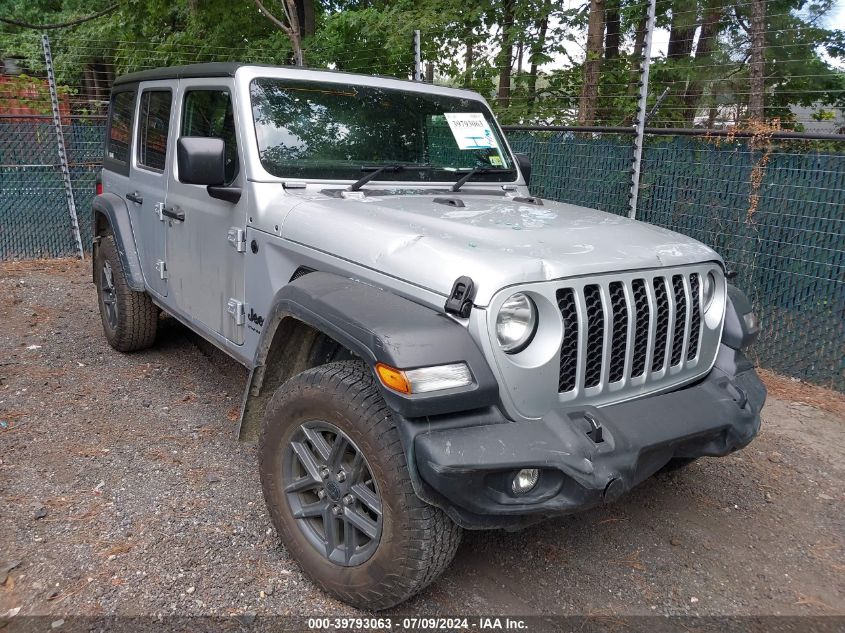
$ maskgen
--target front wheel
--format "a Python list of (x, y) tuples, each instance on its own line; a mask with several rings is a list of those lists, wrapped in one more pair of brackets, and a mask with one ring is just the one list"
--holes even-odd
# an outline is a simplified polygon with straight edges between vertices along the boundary
[(377, 610), (394, 606), (422, 590), (437, 577), (451, 561), (459, 545), (461, 530), (442, 511), (421, 501), (413, 491), (405, 457), (395, 424), (367, 366), (359, 361), (342, 361), (310, 369), (292, 378), (276, 391), (266, 410), (259, 446), (260, 474), (264, 496), (274, 524), (285, 546), (305, 571), (323, 589), (355, 607)]

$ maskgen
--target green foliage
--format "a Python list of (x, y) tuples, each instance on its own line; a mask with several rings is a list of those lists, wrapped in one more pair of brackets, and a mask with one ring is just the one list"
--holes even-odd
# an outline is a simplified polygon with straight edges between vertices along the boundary
[[(305, 63), (309, 66), (410, 78), (413, 71), (413, 32), (422, 31), (422, 55), (439, 83), (474, 89), (487, 97), (504, 123), (575, 123), (585, 58), (584, 35), (590, 10), (587, 0), (575, 5), (547, 0), (304, 0), (314, 5), (315, 34), (303, 42)], [(291, 45), (286, 35), (258, 11), (253, 0), (119, 0), (117, 11), (66, 29), (50, 31), (60, 82), (81, 86), (87, 64), (106, 63), (118, 74), (147, 67), (215, 60), (238, 60), (283, 64), (291, 61)], [(669, 91), (649, 124), (657, 126), (708, 125), (743, 117), (749, 91), (750, 9), (748, 3), (729, 3), (725, 0), (658, 0), (657, 27), (673, 31), (674, 55), (657, 50), (651, 73), (649, 108), (667, 87)], [(824, 26), (836, 0), (768, 0), (765, 42), (766, 116), (790, 123), (792, 105), (845, 109), (845, 31)], [(642, 0), (619, 0), (621, 47), (618, 58), (603, 59), (596, 102), (597, 125), (629, 125), (634, 115), (638, 59), (633, 54), (646, 6)], [(89, 15), (110, 6), (112, 0), (0, 0), (0, 15), (38, 24), (58, 23)], [(37, 32), (0, 23), (0, 53), (22, 57), (26, 70), (37, 75), (44, 70)], [(719, 16), (711, 50), (695, 51), (703, 19), (715, 10)], [(511, 57), (510, 97), (497, 98), (502, 62)], [(267, 8), (281, 16), (281, 0), (266, 0)], [(513, 45), (509, 56), (501, 50), (503, 41)]]

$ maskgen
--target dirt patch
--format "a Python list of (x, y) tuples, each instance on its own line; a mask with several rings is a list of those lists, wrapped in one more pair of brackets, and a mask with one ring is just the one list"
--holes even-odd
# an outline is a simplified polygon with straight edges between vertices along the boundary
[[(254, 446), (235, 442), (235, 419), (247, 372), (221, 354), (196, 347), (179, 324), (164, 319), (155, 349), (127, 356), (111, 350), (102, 336), (88, 262), (58, 261), (0, 265), (0, 573), (0, 614), (17, 607), (21, 614), (302, 614), (355, 614), (354, 610), (324, 595), (304, 577), (273, 533), (260, 492)], [(842, 511), (845, 486), (843, 416), (834, 399), (800, 386), (798, 393), (767, 375), (772, 395), (764, 413), (763, 432), (750, 447), (724, 459), (701, 459), (684, 470), (653, 477), (617, 503), (574, 516), (554, 519), (520, 533), (467, 533), (453, 566), (431, 588), (394, 612), (416, 614), (586, 614), (616, 616), (634, 614), (845, 614), (845, 528)]]

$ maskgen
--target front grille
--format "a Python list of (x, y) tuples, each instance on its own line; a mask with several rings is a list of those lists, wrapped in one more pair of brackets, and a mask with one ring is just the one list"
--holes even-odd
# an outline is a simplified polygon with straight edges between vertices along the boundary
[(587, 390), (587, 394), (604, 391), (634, 380), (640, 385), (694, 367), (699, 359), (702, 321), (700, 311), (700, 278), (698, 272), (680, 272), (671, 274), (651, 273), (590, 282), (574, 287), (557, 289), (556, 296), (563, 323), (563, 338), (560, 356), (559, 393)]

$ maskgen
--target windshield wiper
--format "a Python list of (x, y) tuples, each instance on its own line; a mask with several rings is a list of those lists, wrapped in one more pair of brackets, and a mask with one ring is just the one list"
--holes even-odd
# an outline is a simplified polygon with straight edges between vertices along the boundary
[(362, 171), (370, 172), (361, 178), (348, 187), (347, 191), (358, 191), (361, 187), (385, 172), (398, 173), (407, 170), (417, 171), (420, 170), (431, 170), (431, 167), (427, 165), (406, 165), (405, 164), (390, 164), (376, 167), (370, 166), (361, 167)]
[(451, 189), (454, 192), (459, 191), (461, 187), (475, 176), (481, 174), (507, 172), (513, 172), (514, 168), (496, 168), (477, 166), (472, 169), (454, 183)]

